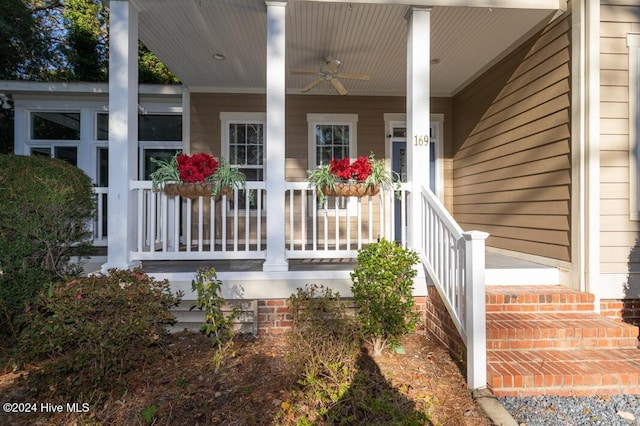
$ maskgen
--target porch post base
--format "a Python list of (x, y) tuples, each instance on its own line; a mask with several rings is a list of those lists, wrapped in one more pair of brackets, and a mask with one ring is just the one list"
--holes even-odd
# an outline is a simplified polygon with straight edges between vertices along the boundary
[(266, 261), (263, 265), (263, 271), (266, 272), (277, 272), (288, 271), (289, 269), (288, 262), (285, 261), (284, 263), (278, 262), (270, 262)]
[(106, 274), (111, 269), (131, 270), (136, 268), (137, 267), (141, 266), (142, 263), (139, 261), (130, 261), (132, 262), (124, 263), (111, 263), (107, 262), (101, 266), (101, 273)]

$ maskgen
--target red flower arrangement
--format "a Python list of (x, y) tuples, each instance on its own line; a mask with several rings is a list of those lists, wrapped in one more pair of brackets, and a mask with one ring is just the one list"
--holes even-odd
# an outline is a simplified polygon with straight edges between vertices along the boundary
[(205, 182), (207, 178), (213, 175), (218, 168), (219, 164), (218, 160), (210, 154), (202, 153), (198, 153), (191, 156), (186, 154), (179, 154), (177, 158), (177, 167), (181, 181), (186, 182)]
[(340, 160), (333, 159), (330, 163), (329, 168), (329, 172), (339, 179), (347, 180), (364, 181), (370, 176), (372, 169), (369, 158), (364, 156), (360, 156), (351, 164), (349, 158), (344, 158)]

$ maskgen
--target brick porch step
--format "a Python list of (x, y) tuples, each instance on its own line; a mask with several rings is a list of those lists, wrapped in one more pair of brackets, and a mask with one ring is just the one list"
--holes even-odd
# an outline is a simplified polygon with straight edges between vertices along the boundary
[(584, 396), (640, 393), (640, 352), (637, 348), (638, 327), (601, 316), (593, 312), (594, 298), (592, 294), (582, 293), (559, 286), (512, 286), (498, 287), (486, 286), (487, 314), (487, 377), (489, 389), (497, 396), (525, 396), (546, 394), (567, 396), (574, 395)]
[(544, 286), (486, 286), (486, 312), (534, 312), (547, 311), (594, 312), (594, 294), (580, 292), (557, 285), (548, 285)]
[(638, 342), (638, 327), (591, 313), (568, 313), (562, 312), (540, 313), (492, 312), (487, 314), (487, 350), (551, 349), (580, 349), (617, 348), (636, 349)]
[(490, 391), (497, 396), (527, 396), (540, 395), (583, 396), (633, 394), (640, 394), (640, 351), (636, 349), (607, 350), (577, 350), (501, 351), (490, 351), (487, 355), (488, 370), (487, 374)]

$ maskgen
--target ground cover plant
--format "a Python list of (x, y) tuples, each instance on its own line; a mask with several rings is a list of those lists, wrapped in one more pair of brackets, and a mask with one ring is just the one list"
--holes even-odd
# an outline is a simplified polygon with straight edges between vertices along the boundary
[(65, 283), (51, 285), (39, 294), (20, 318), (23, 328), (18, 338), (16, 361), (20, 366), (37, 361), (38, 368), (29, 370), (25, 377), (31, 396), (35, 399), (63, 404), (70, 401), (91, 404), (97, 404), (126, 389), (123, 376), (159, 356), (166, 345), (168, 326), (175, 323), (175, 317), (169, 309), (179, 303), (180, 295), (172, 294), (168, 281), (158, 282), (138, 269), (133, 271), (123, 270), (112, 270), (106, 275), (99, 274), (75, 279)]

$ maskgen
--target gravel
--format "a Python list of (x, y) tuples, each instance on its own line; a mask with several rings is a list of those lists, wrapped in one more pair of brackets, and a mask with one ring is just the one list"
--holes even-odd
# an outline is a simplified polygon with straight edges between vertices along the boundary
[(619, 426), (640, 425), (640, 395), (621, 395), (617, 396), (575, 397), (540, 396), (519, 398), (515, 397), (506, 397), (498, 398), (499, 401), (520, 426), (579, 426), (588, 425)]

